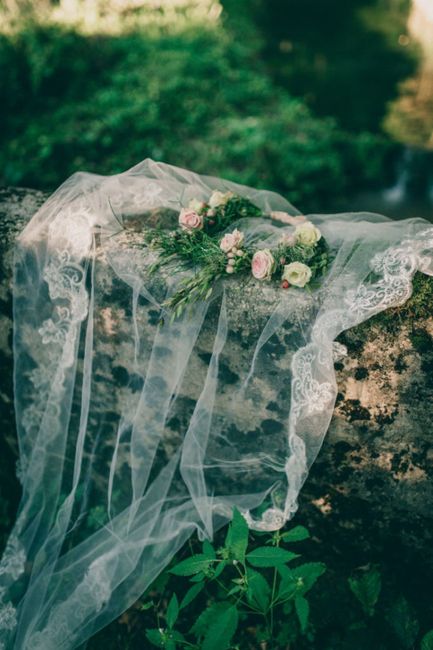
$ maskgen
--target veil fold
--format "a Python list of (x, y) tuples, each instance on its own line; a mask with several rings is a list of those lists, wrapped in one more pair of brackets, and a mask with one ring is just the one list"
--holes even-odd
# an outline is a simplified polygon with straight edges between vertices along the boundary
[[(22, 501), (0, 565), (0, 648), (22, 650), (69, 650), (77, 647), (134, 603), (194, 531), (206, 539), (229, 520), (234, 505), (242, 512), (253, 530), (276, 530), (296, 512), (298, 494), (317, 455), (331, 419), (337, 391), (333, 362), (340, 349), (334, 340), (343, 331), (388, 308), (403, 304), (411, 294), (413, 275), (419, 271), (433, 276), (433, 227), (421, 218), (395, 222), (379, 215), (360, 213), (308, 216), (321, 230), (332, 251), (332, 265), (317, 290), (282, 290), (265, 282), (227, 278), (210, 298), (171, 323), (160, 306), (176, 290), (184, 274), (148, 273), (155, 254), (140, 246), (144, 229), (158, 225), (174, 228), (179, 210), (192, 199), (207, 200), (214, 189), (244, 195), (265, 212), (280, 211), (296, 216), (299, 212), (279, 195), (147, 160), (112, 178), (78, 172), (65, 182), (36, 213), (16, 242), (14, 280), (14, 383)], [(259, 239), (270, 246), (293, 227), (264, 218), (241, 220), (237, 225), (250, 241)]]

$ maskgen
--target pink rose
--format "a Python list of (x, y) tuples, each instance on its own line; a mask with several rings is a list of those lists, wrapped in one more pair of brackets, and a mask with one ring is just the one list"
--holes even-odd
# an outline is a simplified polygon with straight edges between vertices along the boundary
[(271, 252), (269, 249), (263, 249), (256, 252), (253, 256), (251, 266), (252, 271), (252, 275), (257, 279), (263, 280), (271, 278), (272, 272), (275, 262)]
[(180, 211), (179, 218), (179, 224), (183, 229), (190, 230), (203, 229), (203, 217), (194, 210), (189, 208), (184, 208)]
[(239, 248), (242, 246), (244, 239), (244, 234), (236, 228), (232, 233), (225, 234), (220, 243), (220, 247), (223, 252), (228, 253), (234, 248)]

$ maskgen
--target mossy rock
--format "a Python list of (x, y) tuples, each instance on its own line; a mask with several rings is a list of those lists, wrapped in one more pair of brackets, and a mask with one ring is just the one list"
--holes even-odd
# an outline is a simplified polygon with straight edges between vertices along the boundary
[[(414, 279), (413, 296), (401, 307), (389, 310), (345, 333), (338, 339), (348, 347), (348, 355), (336, 365), (339, 392), (333, 418), (320, 454), (301, 493), (298, 519), (311, 528), (317, 540), (326, 542), (327, 552), (369, 560), (373, 557), (388, 562), (399, 560), (411, 565), (416, 557), (431, 557), (430, 549), (433, 538), (433, 516), (431, 510), (433, 499), (433, 454), (431, 440), (433, 428), (433, 321), (431, 310), (433, 299), (433, 279), (417, 273)], [(43, 193), (22, 189), (0, 190), (0, 251), (1, 255), (0, 308), (0, 358), (2, 366), (0, 398), (0, 419), (3, 435), (11, 444), (0, 479), (1, 495), (19, 494), (18, 488), (12, 489), (15, 448), (14, 442), (11, 333), (12, 329), (10, 285), (11, 281), (13, 241), (46, 197)], [(279, 399), (272, 392), (262, 396), (267, 417), (262, 417), (271, 437), (273, 432), (273, 415), (279, 408)], [(234, 286), (232, 309), (239, 311), (239, 320), (244, 322), (245, 309), (237, 298)], [(236, 380), (236, 363), (223, 370), (227, 385)], [(182, 422), (182, 413), (177, 413), (169, 425), (175, 438)], [(125, 370), (120, 359), (115, 371), (120, 384)], [(273, 353), (277, 358), (284, 346), (284, 339), (275, 343)], [(209, 351), (204, 347), (197, 362), (205, 365)], [(184, 395), (185, 415), (191, 407), (192, 395)], [(239, 338), (236, 344), (240, 356), (246, 339)], [(11, 512), (16, 504), (16, 498), (11, 501)], [(169, 226), (173, 216), (165, 215)], [(157, 325), (158, 314), (155, 310), (155, 321)]]

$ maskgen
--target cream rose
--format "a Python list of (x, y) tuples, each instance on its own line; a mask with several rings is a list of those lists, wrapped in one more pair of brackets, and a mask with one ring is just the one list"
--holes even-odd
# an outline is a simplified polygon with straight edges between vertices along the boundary
[(271, 277), (275, 262), (273, 255), (269, 249), (263, 249), (256, 252), (253, 256), (251, 264), (251, 268), (252, 274), (256, 279), (263, 280), (270, 279)]
[(295, 231), (296, 242), (307, 246), (312, 246), (318, 242), (321, 238), (321, 233), (319, 229), (310, 222), (305, 223), (297, 226)]
[(198, 212), (205, 206), (204, 202), (197, 199), (191, 199), (188, 205), (188, 208), (193, 211)]
[(179, 218), (179, 224), (183, 229), (188, 230), (198, 230), (203, 228), (203, 217), (196, 212), (196, 211), (189, 208), (184, 208), (180, 211)]
[(284, 266), (283, 270), (282, 279), (286, 281), (291, 285), (298, 287), (304, 287), (310, 280), (312, 275), (312, 271), (306, 264), (299, 262), (293, 262)]
[(220, 243), (220, 247), (223, 252), (228, 253), (234, 248), (241, 248), (244, 240), (244, 233), (236, 229), (231, 233), (225, 234)]
[(233, 192), (229, 191), (224, 193), (220, 191), (216, 190), (211, 194), (208, 203), (211, 208), (216, 208), (220, 206), (224, 205), (234, 196)]

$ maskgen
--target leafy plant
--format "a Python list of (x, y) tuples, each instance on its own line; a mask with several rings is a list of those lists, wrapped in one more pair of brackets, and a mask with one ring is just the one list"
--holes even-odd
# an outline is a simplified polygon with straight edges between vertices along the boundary
[(372, 567), (364, 570), (356, 576), (349, 578), (349, 585), (353, 593), (361, 605), (364, 612), (369, 616), (373, 616), (380, 593), (381, 589), (381, 576), (377, 567)]
[(421, 650), (433, 650), (433, 630), (429, 630), (431, 631), (427, 632), (422, 639), (421, 644)]
[[(283, 533), (278, 531), (270, 535), (263, 545), (249, 547), (249, 529), (243, 516), (235, 509), (222, 547), (216, 548), (208, 541), (204, 541), (200, 553), (195, 553), (171, 567), (168, 573), (179, 578), (189, 578), (189, 585), (180, 603), (176, 594), (172, 595), (165, 614), (165, 624), (146, 631), (147, 639), (155, 646), (171, 650), (175, 648), (190, 647), (206, 650), (227, 650), (231, 645), (241, 622), (243, 629), (249, 621), (253, 621), (262, 642), (278, 643), (277, 637), (285, 634), (285, 624), (290, 620), (292, 632), (296, 637), (304, 635), (308, 630), (310, 609), (308, 599), (308, 593), (325, 570), (325, 566), (322, 562), (298, 563), (300, 555), (284, 547), (286, 543), (295, 543), (306, 539), (310, 536), (305, 528), (298, 526)], [(201, 594), (200, 602), (206, 602), (206, 607), (202, 610), (189, 630), (181, 632), (183, 611)]]

